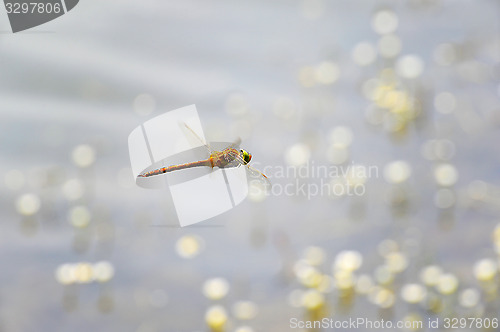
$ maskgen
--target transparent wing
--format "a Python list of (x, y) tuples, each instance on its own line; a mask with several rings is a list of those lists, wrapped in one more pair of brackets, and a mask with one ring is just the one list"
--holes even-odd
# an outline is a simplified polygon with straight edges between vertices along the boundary
[(195, 139), (204, 146), (205, 146), (210, 156), (214, 151), (213, 150), (208, 143), (203, 140), (190, 126), (185, 123), (182, 123), (181, 128), (186, 130), (183, 131), (187, 132), (186, 136), (189, 137), (191, 137)]
[(238, 137), (235, 141), (234, 143), (229, 146), (230, 148), (239, 149), (239, 147), (241, 143), (241, 138)]

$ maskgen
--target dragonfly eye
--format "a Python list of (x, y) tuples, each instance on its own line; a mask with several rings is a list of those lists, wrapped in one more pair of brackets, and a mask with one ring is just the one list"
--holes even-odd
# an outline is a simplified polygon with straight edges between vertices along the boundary
[(243, 150), (240, 150), (241, 153), (244, 161), (246, 165), (247, 164), (251, 161), (252, 155), (248, 152), (247, 151), (242, 149)]

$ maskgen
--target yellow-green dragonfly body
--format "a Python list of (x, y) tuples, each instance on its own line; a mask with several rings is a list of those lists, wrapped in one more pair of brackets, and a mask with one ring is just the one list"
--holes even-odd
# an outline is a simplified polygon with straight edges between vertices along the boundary
[[(244, 149), (237, 150), (236, 147), (240, 144), (240, 139), (236, 142), (222, 151), (212, 151), (208, 145), (204, 144), (210, 152), (210, 155), (208, 159), (196, 161), (188, 163), (168, 166), (140, 174), (139, 177), (149, 177), (179, 170), (196, 167), (210, 167), (212, 168), (217, 167), (221, 168), (230, 167), (238, 167), (243, 165), (253, 172), (259, 174), (264, 178), (266, 182), (269, 182), (267, 176), (249, 165), (247, 164), (252, 160), (252, 155)], [(202, 142), (203, 142), (190, 127), (185, 124), (185, 127), (190, 131)]]

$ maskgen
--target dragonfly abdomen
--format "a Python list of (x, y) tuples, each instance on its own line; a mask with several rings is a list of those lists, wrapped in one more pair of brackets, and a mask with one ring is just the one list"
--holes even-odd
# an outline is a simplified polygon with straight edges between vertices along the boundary
[(184, 164), (174, 165), (157, 169), (152, 171), (141, 174), (139, 177), (148, 177), (178, 170), (196, 167), (206, 166), (213, 167), (213, 164), (211, 159), (206, 159), (208, 160), (203, 160)]

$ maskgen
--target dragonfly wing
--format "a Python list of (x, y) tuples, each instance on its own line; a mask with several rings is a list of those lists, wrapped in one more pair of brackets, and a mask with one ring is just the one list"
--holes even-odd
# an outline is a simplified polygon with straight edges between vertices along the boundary
[(238, 137), (233, 144), (230, 145), (230, 148), (239, 149), (239, 147), (241, 143), (241, 138)]
[(238, 166), (243, 165), (245, 166), (252, 177), (257, 179), (261, 181), (266, 184), (267, 187), (271, 186), (271, 184), (269, 180), (265, 174), (247, 164), (245, 164), (245, 162), (240, 154), (238, 154), (233, 162), (236, 165), (232, 167), (240, 167)]
[(186, 132), (186, 137), (190, 137), (195, 139), (196, 140), (204, 146), (205, 146), (210, 156), (213, 152), (213, 151), (208, 143), (203, 140), (192, 128), (185, 123), (182, 123), (184, 124), (180, 127)]

